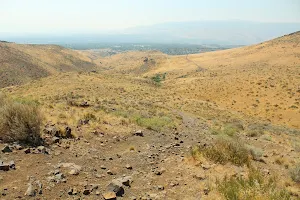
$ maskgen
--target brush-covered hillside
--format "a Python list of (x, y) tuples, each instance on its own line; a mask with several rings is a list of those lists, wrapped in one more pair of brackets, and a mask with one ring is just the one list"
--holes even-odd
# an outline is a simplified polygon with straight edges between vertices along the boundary
[[(56, 73), (61, 66), (54, 63), (52, 50), (36, 52), (34, 58), (40, 58), (42, 63), (52, 63), (44, 66), (47, 72), (53, 71), (51, 75), (25, 84), (2, 88), (0, 96), (0, 193), (4, 199), (98, 199), (113, 200), (142, 199), (193, 200), (198, 199), (243, 200), (247, 199), (268, 200), (287, 200), (300, 198), (300, 145), (299, 112), (300, 86), (299, 32), (253, 46), (200, 54), (181, 56), (170, 56), (157, 52), (129, 52), (108, 57), (103, 57), (95, 51), (79, 51), (75, 52), (56, 47), (71, 54), (78, 59), (95, 63), (97, 70), (92, 73), (73, 70), (63, 73)], [(33, 55), (31, 46), (23, 46), (22, 52), (27, 52)], [(12, 58), (6, 61), (12, 63), (16, 61)], [(53, 46), (39, 46), (43, 49)], [(76, 69), (83, 66), (75, 64)]]
[(82, 56), (76, 52), (72, 50), (63, 48), (59, 46), (53, 45), (39, 45), (19, 44), (4, 42), (0, 42), (0, 88), (14, 85), (19, 84), (23, 84), (31, 80), (43, 77), (62, 72), (75, 71), (90, 71), (95, 68), (95, 65), (91, 63), (88, 59)]

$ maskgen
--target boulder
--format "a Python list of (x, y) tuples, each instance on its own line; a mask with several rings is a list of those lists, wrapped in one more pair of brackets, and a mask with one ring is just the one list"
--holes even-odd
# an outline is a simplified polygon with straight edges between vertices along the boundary
[(113, 192), (118, 196), (122, 196), (124, 193), (125, 192), (123, 186), (122, 182), (121, 182), (117, 180), (112, 180), (110, 184), (107, 187), (107, 191), (112, 192)]

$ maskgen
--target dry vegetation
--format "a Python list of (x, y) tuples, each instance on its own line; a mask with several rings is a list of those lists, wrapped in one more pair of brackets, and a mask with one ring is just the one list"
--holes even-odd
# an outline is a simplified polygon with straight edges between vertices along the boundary
[(19, 102), (15, 100), (10, 99), (2, 94), (0, 92), (0, 139), (4, 142), (17, 142), (24, 145), (30, 145), (37, 146), (42, 144), (41, 133), (40, 129), (42, 124), (42, 118), (37, 106), (33, 103), (29, 102)]
[[(254, 46), (217, 52), (186, 56), (167, 56), (157, 52), (130, 52), (102, 58), (88, 51), (75, 53), (88, 61), (92, 61), (99, 66), (96, 72), (73, 72), (59, 73), (19, 86), (3, 88), (2, 91), (13, 99), (0, 106), (0, 110), (6, 107), (11, 108), (1, 113), (0, 132), (11, 136), (16, 132), (25, 137), (29, 133), (42, 133), (37, 128), (41, 123), (43, 128), (56, 127), (55, 136), (59, 136), (59, 142), (49, 146), (52, 152), (48, 155), (32, 154), (24, 156), (23, 152), (16, 151), (12, 154), (3, 154), (1, 158), (19, 160), (16, 172), (19, 178), (13, 184), (18, 186), (14, 192), (8, 192), (7, 197), (12, 198), (22, 194), (26, 188), (27, 176), (33, 175), (50, 188), (44, 190), (40, 197), (46, 199), (61, 198), (65, 199), (74, 197), (90, 199), (100, 199), (94, 190), (88, 195), (83, 194), (88, 184), (97, 184), (101, 195), (113, 177), (120, 177), (124, 174), (134, 177), (130, 188), (126, 188), (123, 199), (135, 198), (140, 199), (206, 199), (296, 199), (300, 197), (299, 178), (299, 123), (300, 116), (298, 102), (300, 98), (299, 87), (300, 54), (299, 33)], [(82, 166), (82, 172), (75, 176), (67, 175), (67, 183), (59, 184), (50, 183), (46, 180), (50, 170), (60, 162), (75, 163)], [(15, 176), (14, 172), (1, 172), (1, 186), (12, 189), (11, 179)], [(69, 195), (70, 187), (79, 191), (75, 196)], [(3, 126), (5, 120), (11, 120), (12, 126)], [(45, 116), (40, 118), (35, 104)], [(41, 137), (47, 141), (49, 135), (43, 133)], [(7, 142), (24, 140), (8, 138)], [(133, 134), (138, 130), (142, 130), (143, 135)], [(72, 130), (72, 134), (68, 136), (68, 130)], [(23, 46), (21, 50), (26, 51), (27, 47)], [(23, 123), (29, 125), (24, 128)]]

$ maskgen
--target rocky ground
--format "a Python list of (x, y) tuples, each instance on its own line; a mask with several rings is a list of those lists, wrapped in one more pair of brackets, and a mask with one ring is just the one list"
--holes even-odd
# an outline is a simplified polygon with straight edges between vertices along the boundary
[[(199, 162), (191, 157), (192, 146), (199, 144), (205, 144), (209, 145), (214, 136), (208, 133), (208, 125), (192, 117), (186, 113), (182, 113), (184, 120), (182, 126), (168, 132), (160, 132), (148, 130), (138, 130), (126, 135), (114, 135), (97, 132), (92, 132), (92, 137), (62, 138), (55, 136), (58, 130), (53, 126), (47, 126), (44, 131), (49, 145), (42, 146), (35, 148), (30, 148), (14, 144), (1, 144), (1, 157), (2, 163), (0, 168), (1, 194), (1, 199), (128, 199), (223, 199), (215, 188), (215, 180), (225, 175), (234, 176), (238, 174), (244, 176), (247, 172), (247, 166), (236, 166), (229, 164), (223, 165), (206, 160)], [(292, 148), (287, 146), (291, 139), (289, 135), (280, 136), (272, 135), (272, 142), (262, 138), (241, 138), (252, 144), (263, 146), (264, 155), (260, 158), (252, 161), (254, 165), (261, 169), (267, 176), (276, 175), (287, 180), (285, 168), (291, 163), (298, 159), (299, 153)], [(294, 196), (299, 197), (300, 188), (294, 185), (288, 185), (289, 181), (285, 182)], [(277, 163), (279, 158), (286, 159), (281, 163)]]

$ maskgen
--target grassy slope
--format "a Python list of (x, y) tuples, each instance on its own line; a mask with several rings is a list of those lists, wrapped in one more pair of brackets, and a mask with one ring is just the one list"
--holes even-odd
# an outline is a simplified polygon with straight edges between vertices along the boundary
[[(158, 131), (158, 135), (166, 135), (172, 137), (172, 144), (174, 131), (181, 134), (186, 133), (183, 145), (191, 138), (191, 146), (200, 143), (210, 144), (216, 136), (231, 132), (238, 135), (240, 140), (256, 154), (263, 159), (266, 163), (251, 160), (251, 163), (262, 171), (267, 170), (278, 177), (278, 183), (282, 186), (299, 193), (299, 186), (291, 180), (289, 172), (299, 161), (299, 134), (291, 134), (298, 132), (287, 128), (274, 126), (274, 124), (263, 125), (267, 119), (265, 110), (269, 106), (262, 103), (268, 98), (272, 106), (277, 99), (283, 102), (269, 112), (276, 113), (283, 112), (282, 121), (277, 121), (271, 118), (271, 122), (293, 126), (293, 122), (297, 122), (299, 114), (298, 108), (286, 109), (282, 106), (289, 106), (288, 102), (297, 98), (296, 90), (299, 83), (299, 72), (297, 67), (300, 63), (296, 56), (298, 51), (296, 46), (289, 47), (285, 56), (289, 58), (285, 66), (272, 64), (280, 55), (274, 52), (271, 46), (264, 47), (265, 57), (263, 52), (256, 54), (254, 50), (257, 46), (238, 49), (190, 56), (188, 61), (185, 56), (170, 56), (147, 53), (130, 53), (113, 56), (109, 58), (97, 58), (102, 64), (102, 70), (108, 70), (100, 73), (82, 73), (72, 72), (57, 74), (20, 86), (1, 89), (14, 98), (34, 99), (41, 103), (42, 110), (45, 115), (45, 123), (55, 124), (61, 127), (70, 126), (75, 134), (82, 137), (88, 141), (97, 149), (102, 148), (92, 131), (104, 132), (109, 140), (114, 136), (129, 136), (134, 130), (147, 128)], [(208, 185), (213, 183), (215, 179), (241, 172), (245, 176), (246, 167), (238, 168), (231, 164), (221, 165), (204, 159), (204, 163), (209, 162), (212, 168), (208, 170), (202, 170), (200, 174), (205, 174), (210, 177), (205, 181), (193, 184), (192, 173), (203, 168), (194, 159), (189, 160), (188, 146), (184, 146), (188, 152), (184, 152), (185, 160), (179, 167), (186, 174), (181, 178), (186, 178), (187, 187), (182, 184), (175, 189), (174, 195), (178, 196), (186, 193), (186, 187), (191, 189), (192, 193)], [(159, 72), (168, 72), (167, 78), (160, 87), (156, 86), (149, 77)], [(139, 145), (146, 147), (144, 138), (140, 142), (124, 144), (126, 149)], [(70, 105), (70, 99), (76, 104), (87, 101), (91, 106), (86, 108)], [(92, 119), (88, 125), (78, 125), (80, 119), (85, 119), (89, 115)], [(144, 57), (154, 58), (155, 64), (149, 64), (145, 67)], [(274, 41), (275, 48), (284, 44), (285, 37)], [(86, 163), (87, 159), (83, 156), (79, 158), (72, 157), (72, 161)], [(237, 107), (237, 105), (246, 106), (253, 101), (259, 105), (254, 108)], [(115, 150), (115, 146), (111, 149), (105, 146), (102, 151), (111, 155)], [(263, 133), (249, 137), (249, 131), (255, 131), (254, 127)], [(218, 199), (213, 196), (217, 191), (213, 190), (206, 199)], [(246, 59), (252, 50), (257, 58)], [(88, 149), (81, 143), (73, 149)], [(227, 125), (243, 126), (237, 131)], [(195, 63), (208, 70), (197, 72), (198, 67)], [(65, 149), (66, 155), (61, 155), (58, 160), (69, 158)], [(151, 140), (155, 143), (162, 138), (155, 136)], [(285, 93), (285, 87), (280, 87), (283, 82), (290, 91)], [(193, 136), (203, 135), (203, 139), (193, 139)], [(289, 121), (291, 110), (296, 117)], [(168, 170), (179, 163), (167, 165)], [(219, 65), (217, 58), (223, 63), (225, 67)], [(261, 64), (264, 57), (268, 64)], [(171, 191), (169, 199), (175, 199)], [(266, 82), (261, 80), (271, 80), (276, 82)], [(97, 159), (90, 159), (95, 164)], [(174, 174), (166, 177), (176, 177)], [(248, 51), (242, 55), (242, 51)], [(169, 158), (173, 157), (165, 154)]]
[[(292, 34), (253, 46), (186, 56), (170, 56), (155, 52), (137, 53), (131, 52), (104, 58), (94, 58), (98, 64), (110, 73), (129, 73), (143, 77), (151, 77), (158, 73), (167, 73), (167, 78), (164, 85), (187, 99), (197, 101), (210, 101), (225, 109), (242, 112), (248, 115), (282, 125), (299, 128), (300, 120), (300, 92), (299, 88), (300, 82), (299, 76), (300, 72), (300, 32)], [(154, 62), (152, 65), (148, 63), (145, 68), (144, 57), (153, 58)]]
[(80, 71), (95, 69), (95, 65), (88, 61), (90, 60), (74, 51), (57, 46), (53, 45), (25, 45), (10, 43), (6, 43), (0, 42), (0, 88), (18, 84), (22, 84), (35, 79), (48, 76), (49, 75), (61, 72), (72, 71)]

